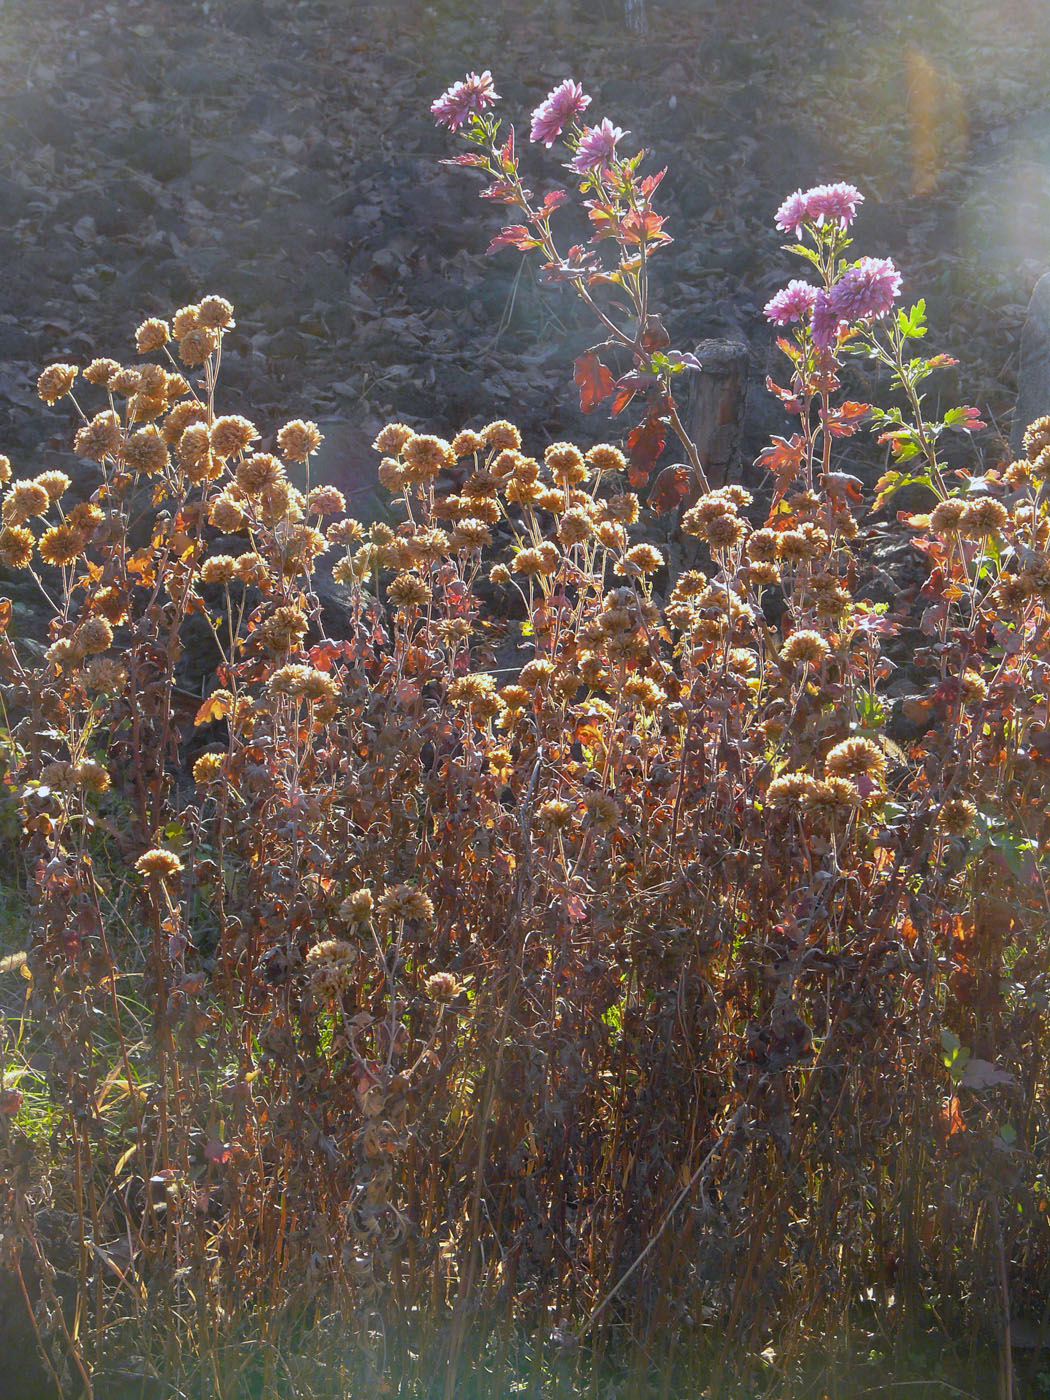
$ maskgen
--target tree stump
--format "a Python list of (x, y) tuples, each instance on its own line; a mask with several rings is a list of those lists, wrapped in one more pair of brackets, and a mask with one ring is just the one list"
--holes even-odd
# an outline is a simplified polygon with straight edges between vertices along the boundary
[(737, 460), (742, 431), (748, 384), (749, 349), (746, 343), (732, 340), (713, 339), (700, 342), (694, 350), (702, 369), (691, 374), (692, 381), (684, 424), (695, 445), (711, 487), (726, 485)]
[(1011, 453), (1016, 458), (1022, 455), (1022, 436), (1029, 424), (1037, 418), (1050, 413), (1050, 273), (1046, 273), (1038, 281), (1032, 295), (1022, 332), (1018, 376), (1018, 396), (1011, 436)]

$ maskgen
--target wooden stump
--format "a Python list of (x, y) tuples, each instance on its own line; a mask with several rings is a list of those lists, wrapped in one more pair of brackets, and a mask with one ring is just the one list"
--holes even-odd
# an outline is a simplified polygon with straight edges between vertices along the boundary
[(703, 368), (691, 375), (692, 383), (684, 424), (697, 447), (700, 459), (712, 488), (727, 484), (737, 461), (747, 397), (749, 357), (748, 345), (740, 341), (712, 339), (700, 342), (694, 351)]

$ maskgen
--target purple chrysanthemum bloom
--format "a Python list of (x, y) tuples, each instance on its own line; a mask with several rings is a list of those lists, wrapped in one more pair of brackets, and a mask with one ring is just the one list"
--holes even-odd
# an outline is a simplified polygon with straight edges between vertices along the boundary
[(792, 281), (769, 301), (764, 308), (765, 317), (773, 323), (781, 326), (804, 319), (813, 308), (819, 294), (817, 288), (804, 281), (796, 279)]
[(833, 344), (840, 329), (858, 321), (880, 317), (889, 311), (900, 291), (901, 276), (890, 259), (862, 257), (855, 267), (848, 268), (830, 289), (818, 293), (812, 316), (812, 337), (818, 348), (827, 349)]
[(492, 74), (488, 69), (479, 75), (473, 72), (451, 86), (431, 104), (431, 112), (438, 125), (446, 124), (452, 132), (456, 132), (472, 112), (479, 113), (496, 102), (500, 95), (494, 91)]
[(615, 155), (615, 148), (618, 141), (629, 133), (612, 124), (607, 117), (597, 126), (585, 128), (582, 134), (570, 167), (576, 174), (584, 174), (597, 169), (606, 169)]
[(534, 142), (541, 142), (549, 149), (571, 119), (579, 115), (590, 105), (591, 99), (575, 81), (570, 78), (551, 91), (548, 96), (532, 113), (530, 139)]
[(811, 334), (814, 343), (819, 349), (828, 350), (835, 342), (841, 319), (832, 304), (827, 292), (819, 290), (812, 310)]
[(848, 268), (828, 292), (829, 303), (841, 321), (851, 322), (881, 316), (890, 310), (900, 290), (901, 276), (891, 259), (862, 257), (854, 267)]
[(805, 191), (799, 190), (787, 198), (777, 211), (775, 218), (777, 227), (785, 232), (792, 231), (796, 237), (800, 236), (804, 224), (809, 221), (819, 227), (836, 222), (844, 231), (855, 217), (857, 207), (865, 198), (856, 187), (844, 182), (834, 184), (817, 186)]

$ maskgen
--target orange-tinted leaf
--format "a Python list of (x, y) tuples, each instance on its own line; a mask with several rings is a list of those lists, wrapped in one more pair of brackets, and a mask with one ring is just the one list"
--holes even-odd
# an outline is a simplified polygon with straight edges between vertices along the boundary
[(797, 475), (804, 453), (804, 445), (802, 437), (796, 433), (790, 440), (775, 435), (770, 445), (759, 453), (755, 463), (765, 467), (773, 473), (775, 480), (775, 499), (780, 500)]
[(10, 622), (12, 614), (12, 605), (10, 599), (2, 599), (0, 602), (0, 633), (6, 632)]
[(213, 722), (226, 717), (230, 712), (230, 697), (228, 692), (216, 691), (213, 695), (207, 698), (197, 710), (194, 721), (196, 726)]
[(615, 382), (612, 374), (607, 367), (602, 364), (595, 352), (589, 352), (574, 359), (574, 380), (580, 392), (580, 408), (585, 413), (591, 412), (613, 392)]

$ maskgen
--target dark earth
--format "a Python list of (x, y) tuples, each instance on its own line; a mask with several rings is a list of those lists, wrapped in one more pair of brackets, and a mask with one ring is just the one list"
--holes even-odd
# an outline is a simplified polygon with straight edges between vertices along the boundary
[[(223, 407), (248, 412), (265, 433), (297, 414), (320, 420), (329, 438), (323, 466), (362, 515), (374, 510), (372, 434), (390, 416), (446, 433), (502, 415), (517, 419), (534, 449), (573, 434), (588, 442), (624, 431), (600, 412), (583, 418), (571, 382), (571, 360), (595, 335), (567, 289), (540, 282), (535, 264), (512, 250), (484, 256), (503, 208), (477, 199), (478, 177), (439, 164), (458, 144), (430, 120), (429, 101), (467, 69), (489, 67), (521, 137), (531, 108), (567, 73), (595, 95), (589, 117), (608, 115), (652, 151), (649, 168), (670, 167), (661, 192), (674, 238), (656, 280), (673, 343), (684, 349), (709, 336), (746, 341), (754, 380), (743, 452), (752, 457), (780, 419), (761, 382), (777, 358), (761, 306), (798, 266), (781, 248), (771, 215), (796, 186), (847, 177), (866, 192), (854, 250), (897, 259), (907, 297), (927, 297), (934, 345), (959, 356), (958, 383), (945, 388), (983, 407), (991, 427), (978, 446), (994, 461), (1014, 407), (1020, 322), (1034, 282), (1050, 263), (1050, 7), (1038, 0), (641, 0), (599, 0), (494, 0), (487, 5), (415, 0), (119, 0), (87, 6), (74, 0), (8, 0), (0, 5), (0, 444), (21, 476), (35, 472), (68, 442), (68, 408), (45, 409), (34, 393), (37, 369), (51, 360), (131, 355), (134, 326), (215, 290), (236, 302), (238, 327), (223, 361)], [(559, 152), (527, 147), (525, 166), (538, 188), (560, 179)]]

